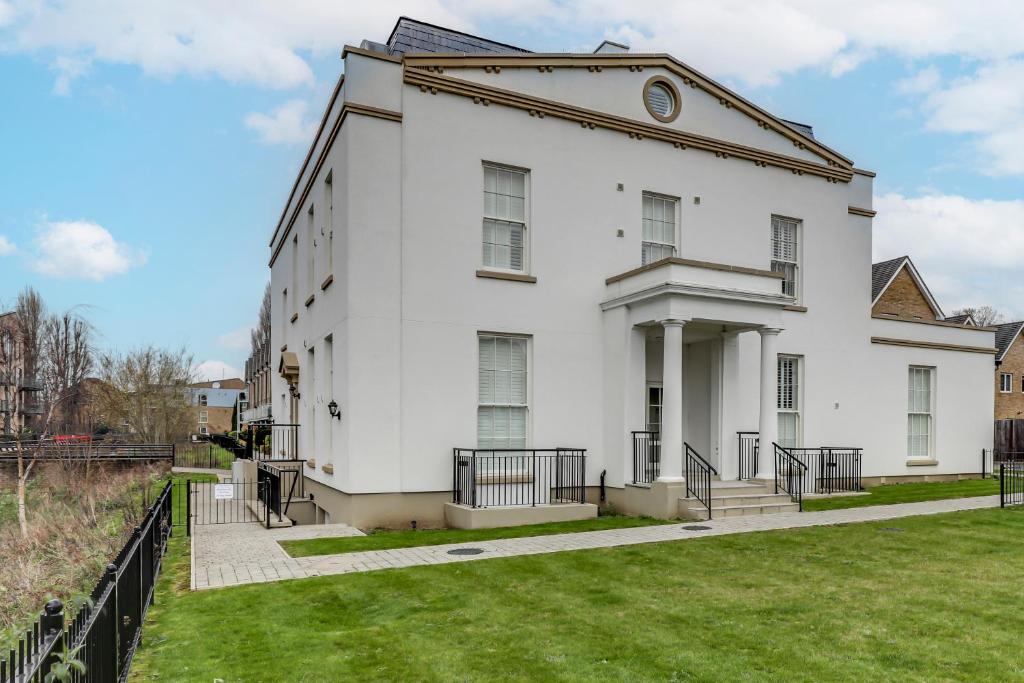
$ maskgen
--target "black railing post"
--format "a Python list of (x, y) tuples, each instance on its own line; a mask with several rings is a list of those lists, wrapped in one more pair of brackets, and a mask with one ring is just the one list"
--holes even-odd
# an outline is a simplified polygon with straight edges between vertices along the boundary
[(1005, 507), (1005, 464), (1000, 463), (1000, 508)]
[(54, 645), (55, 641), (64, 636), (64, 622), (63, 605), (60, 600), (55, 599), (46, 603), (40, 623), (43, 638), (42, 647), (47, 653), (46, 657), (38, 671), (45, 676), (59, 659), (58, 655), (62, 652), (64, 648), (59, 648)]
[(477, 452), (475, 449), (471, 451), (470, 472), (471, 500), (471, 507), (476, 508), (477, 506), (477, 492), (476, 473), (477, 469), (476, 465), (477, 457)]
[(186, 479), (185, 495), (186, 499), (186, 517), (185, 521), (186, 529), (186, 535), (187, 537), (191, 536), (191, 523), (192, 521), (191, 504), (192, 487), (190, 479)]
[[(586, 476), (585, 472), (586, 464), (585, 450), (579, 452), (580, 466), (580, 503), (582, 504), (586, 502)], [(601, 495), (599, 500), (603, 501), (604, 493), (604, 479), (602, 474), (601, 485)]]
[(535, 448), (532, 452), (532, 481), (533, 485), (531, 489), (532, 494), (531, 499), (531, 507), (535, 507), (536, 503), (538, 479), (537, 464), (537, 454)]

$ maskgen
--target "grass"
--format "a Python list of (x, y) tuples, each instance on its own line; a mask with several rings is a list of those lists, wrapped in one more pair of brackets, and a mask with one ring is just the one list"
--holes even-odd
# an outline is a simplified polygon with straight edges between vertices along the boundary
[(642, 517), (631, 517), (619, 515), (609, 515), (586, 520), (550, 523), (491, 529), (475, 529), (405, 530), (399, 531), (378, 529), (370, 531), (366, 536), (358, 537), (324, 538), (279, 542), (292, 557), (298, 557), (362, 551), (388, 549), (533, 536), (666, 524), (671, 522)]
[(868, 495), (854, 496), (844, 496), (832, 498), (805, 499), (803, 505), (805, 511), (818, 511), (878, 505), (918, 502), (934, 500), (993, 495), (999, 494), (999, 479), (971, 479), (954, 482), (893, 484), (876, 486), (868, 489)]
[(1024, 680), (1019, 634), (1024, 628), (1024, 613), (1020, 609), (1019, 577), (1024, 570), (1024, 509), (997, 509), (907, 518), (886, 522), (744, 534), (687, 541), (428, 566), (255, 585), (189, 593), (187, 546), (176, 536), (176, 554), (163, 575), (133, 670), (134, 681), (293, 681), (380, 680), (457, 681), (524, 680), (860, 681), (864, 680), (945, 681)]

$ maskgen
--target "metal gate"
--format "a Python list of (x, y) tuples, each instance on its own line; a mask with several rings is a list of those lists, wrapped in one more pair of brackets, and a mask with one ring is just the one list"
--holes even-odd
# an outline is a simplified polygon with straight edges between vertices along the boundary
[(189, 536), (194, 526), (201, 525), (244, 523), (266, 523), (266, 509), (264, 492), (267, 482), (255, 481), (235, 481), (203, 482), (187, 480), (179, 483), (174, 488), (175, 526), (184, 526)]

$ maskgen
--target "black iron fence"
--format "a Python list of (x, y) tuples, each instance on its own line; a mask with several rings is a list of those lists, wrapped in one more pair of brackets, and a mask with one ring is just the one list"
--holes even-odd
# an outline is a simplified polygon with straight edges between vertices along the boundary
[(1024, 463), (1014, 462), (1012, 463), (1001, 463), (999, 467), (1000, 489), (1000, 506), (1024, 504)]
[[(173, 460), (175, 455), (175, 447), (170, 444), (133, 444), (97, 442), (90, 441), (69, 443), (48, 440), (44, 441), (21, 442), (20, 446), (23, 457), (51, 461), (61, 460), (76, 461), (99, 460), (108, 461), (150, 461)], [(17, 460), (19, 445), (13, 441), (0, 442), (0, 462)]]
[(256, 460), (274, 460), (293, 461), (300, 459), (299, 444), (299, 424), (253, 424), (248, 427), (245, 436), (245, 457)]
[(264, 496), (261, 481), (242, 481), (200, 482), (188, 481), (187, 517), (191, 525), (202, 525), (264, 522), (267, 516), (263, 504)]
[(62, 680), (50, 675), (64, 653), (69, 652), (84, 668), (84, 672), (75, 671), (71, 680), (88, 683), (126, 680), (132, 659), (140, 641), (142, 624), (153, 598), (155, 585), (172, 527), (172, 486), (169, 482), (148, 512), (144, 520), (110, 565), (90, 595), (90, 600), (73, 614), (66, 614), (59, 599), (48, 602), (40, 618), (0, 663), (0, 683), (23, 683)]
[(659, 432), (651, 431), (632, 431), (633, 445), (633, 484), (650, 484), (660, 476), (660, 455), (661, 445)]
[(235, 458), (239, 456), (238, 451), (225, 448), (218, 444), (210, 442), (200, 442), (174, 446), (174, 467), (208, 469), (230, 469)]
[(757, 460), (758, 454), (759, 432), (745, 431), (737, 432), (738, 440), (738, 479), (743, 480), (754, 479), (757, 474)]
[(708, 520), (712, 517), (711, 496), (711, 484), (712, 476), (718, 474), (717, 470), (693, 449), (689, 444), (684, 442), (685, 457), (684, 466), (684, 472), (686, 483), (687, 497), (697, 498), (707, 509)]
[(585, 479), (586, 449), (559, 448), (549, 449), (468, 449), (454, 448), (453, 453), (453, 503), (475, 507), (529, 506), (585, 502)]
[[(274, 515), (279, 523), (286, 517), (291, 503), (295, 499), (305, 497), (304, 480), (301, 461), (294, 461), (279, 461), (274, 463), (263, 461), (258, 462), (257, 476), (261, 499), (266, 514), (264, 520), (268, 529)], [(285, 464), (291, 462), (291, 467)]]
[(787, 449), (773, 443), (775, 458), (774, 488), (777, 495), (780, 490), (790, 495), (792, 501), (797, 503), (800, 511), (802, 511), (802, 501), (804, 489), (804, 483), (808, 468)]
[(982, 449), (982, 473), (983, 477), (988, 474), (997, 475), (1000, 464), (1013, 464), (1024, 463), (1024, 451), (1014, 450), (997, 449)]
[(805, 474), (799, 482), (803, 493), (828, 494), (842, 492), (856, 492), (864, 490), (861, 483), (862, 463), (862, 449), (850, 447), (788, 448), (784, 449), (803, 464)]

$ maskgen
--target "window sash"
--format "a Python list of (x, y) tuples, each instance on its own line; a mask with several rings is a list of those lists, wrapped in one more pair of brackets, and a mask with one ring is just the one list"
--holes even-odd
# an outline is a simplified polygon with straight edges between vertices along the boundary
[(799, 412), (799, 358), (792, 356), (779, 356), (777, 368), (777, 382), (778, 386), (777, 401), (777, 408), (781, 410)]
[(525, 234), (527, 227), (526, 172), (492, 165), (484, 164), (484, 193), (482, 249), (483, 266), (519, 271), (526, 271), (525, 252)]
[(477, 440), (479, 448), (525, 448), (527, 440), (528, 408), (528, 376), (527, 337), (493, 335), (479, 335)]
[(910, 367), (908, 373), (908, 416), (907, 439), (907, 456), (913, 458), (925, 458), (931, 456), (933, 443), (933, 424), (932, 405), (933, 397), (934, 373), (932, 368), (918, 367)]
[(784, 295), (797, 297), (797, 291), (799, 264), (799, 235), (800, 221), (772, 215), (771, 233), (772, 237), (771, 270), (782, 273), (784, 277), (781, 287)]
[[(1000, 378), (1000, 389), (1001, 393), (1010, 393), (1012, 390), (1012, 374), (1008, 373), (1001, 373)], [(1024, 375), (1022, 375), (1022, 391), (1024, 391)]]
[(674, 256), (676, 249), (676, 226), (677, 200), (648, 193), (644, 193), (642, 199), (642, 261), (643, 265)]

